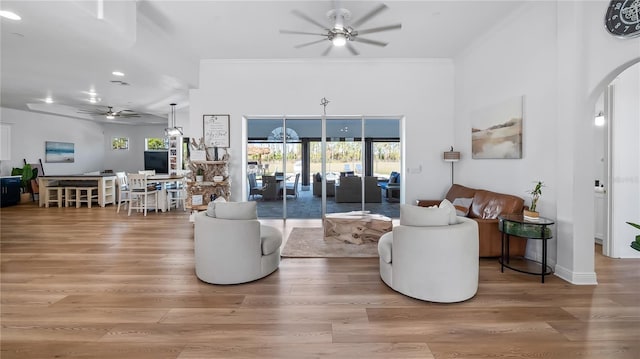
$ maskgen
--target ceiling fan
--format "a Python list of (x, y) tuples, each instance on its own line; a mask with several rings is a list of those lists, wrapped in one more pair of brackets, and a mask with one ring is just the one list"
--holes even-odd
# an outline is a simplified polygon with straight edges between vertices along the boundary
[(140, 115), (134, 111), (125, 109), (117, 111), (114, 111), (112, 106), (107, 106), (107, 108), (102, 110), (98, 109), (90, 110), (81, 110), (77, 112), (81, 113), (85, 113), (95, 115), (100, 115), (104, 116), (108, 119), (113, 119), (117, 117), (127, 118), (136, 117), (140, 117)]
[(389, 43), (364, 38), (360, 35), (398, 29), (402, 28), (400, 23), (384, 26), (358, 30), (356, 29), (372, 18), (388, 8), (385, 4), (381, 4), (359, 18), (351, 22), (352, 16), (350, 11), (341, 7), (338, 1), (334, 1), (334, 9), (329, 10), (326, 15), (329, 21), (333, 23), (333, 27), (328, 28), (320, 22), (297, 10), (292, 11), (293, 14), (323, 29), (323, 32), (318, 33), (290, 30), (279, 30), (283, 34), (294, 34), (322, 36), (322, 39), (293, 46), (296, 48), (300, 48), (330, 40), (331, 44), (321, 55), (326, 56), (334, 46), (344, 46), (354, 55), (360, 54), (350, 42), (356, 42), (383, 47)]

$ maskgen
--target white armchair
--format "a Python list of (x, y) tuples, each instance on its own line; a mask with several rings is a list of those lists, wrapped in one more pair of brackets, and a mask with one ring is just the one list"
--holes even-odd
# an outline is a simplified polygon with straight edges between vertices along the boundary
[[(447, 303), (464, 301), (474, 296), (478, 288), (479, 264), (479, 244), (478, 225), (474, 220), (453, 215), (441, 208), (427, 208), (409, 205), (401, 205), (400, 225), (381, 237), (378, 244), (381, 278), (391, 288), (410, 297), (428, 301)], [(434, 215), (440, 217), (434, 220)]]
[(280, 247), (282, 243), (282, 233), (276, 228), (260, 224), (257, 218), (257, 211), (256, 202), (211, 202), (206, 212), (197, 213), (195, 217), (195, 238), (194, 242), (195, 258), (195, 269), (197, 277), (203, 281), (214, 284), (234, 284), (252, 281), (269, 275), (278, 268), (280, 261)]

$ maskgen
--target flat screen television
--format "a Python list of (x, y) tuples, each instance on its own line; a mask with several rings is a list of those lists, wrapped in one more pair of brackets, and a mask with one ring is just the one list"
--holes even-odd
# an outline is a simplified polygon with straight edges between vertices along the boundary
[(156, 173), (168, 173), (168, 151), (144, 151), (144, 170), (155, 170)]

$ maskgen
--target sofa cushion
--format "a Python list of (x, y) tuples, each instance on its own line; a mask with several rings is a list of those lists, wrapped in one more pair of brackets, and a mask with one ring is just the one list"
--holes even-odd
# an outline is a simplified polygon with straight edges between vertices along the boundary
[(476, 190), (470, 210), (469, 217), (473, 218), (490, 219), (496, 219), (499, 215), (504, 214), (521, 213), (524, 205), (524, 201), (521, 197), (484, 190)]
[(395, 172), (391, 172), (388, 183), (397, 183), (401, 182), (399, 180), (400, 173), (393, 171)]
[(216, 203), (226, 202), (226, 201), (223, 197), (219, 197), (212, 201), (207, 205), (206, 215), (210, 217), (216, 217), (215, 209)]
[(452, 204), (456, 210), (458, 216), (462, 216), (465, 217), (468, 215), (471, 205), (473, 201), (473, 198), (457, 198), (453, 200)]
[(453, 184), (447, 193), (445, 198), (452, 202), (457, 198), (473, 198), (477, 190), (475, 189), (456, 184)]
[(450, 210), (446, 208), (442, 208), (422, 207), (404, 204), (402, 204), (400, 210), (400, 224), (410, 226), (440, 226), (449, 225), (450, 215)]
[(261, 224), (260, 227), (261, 244), (262, 254), (264, 255), (268, 255), (275, 252), (281, 246), (282, 242), (282, 234), (278, 229), (274, 227)]
[(215, 217), (222, 219), (229, 219), (244, 220), (257, 219), (257, 206), (256, 202), (216, 202), (214, 207), (215, 213)]
[(449, 212), (449, 220), (448, 224), (456, 224), (457, 222), (457, 214), (456, 209), (452, 203), (449, 200), (445, 199), (440, 203), (439, 208), (443, 208), (448, 210)]
[(381, 236), (378, 242), (378, 248), (379, 258), (386, 263), (392, 263), (392, 256), (393, 236), (393, 232), (387, 232)]

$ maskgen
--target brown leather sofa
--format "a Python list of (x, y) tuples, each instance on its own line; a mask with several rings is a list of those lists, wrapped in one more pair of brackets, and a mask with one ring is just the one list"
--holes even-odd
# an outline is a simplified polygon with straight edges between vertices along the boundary
[[(447, 193), (445, 198), (453, 203), (456, 198), (473, 198), (467, 217), (471, 218), (478, 222), (479, 234), (479, 247), (480, 257), (499, 257), (501, 254), (501, 234), (498, 227), (498, 216), (504, 214), (521, 214), (524, 207), (524, 200), (516, 196), (479, 189), (475, 189), (463, 186), (454, 183)], [(510, 247), (510, 256), (524, 256), (526, 247), (526, 239), (518, 237), (511, 236)], [(417, 200), (417, 205), (426, 207), (435, 205), (439, 205), (442, 200)]]

